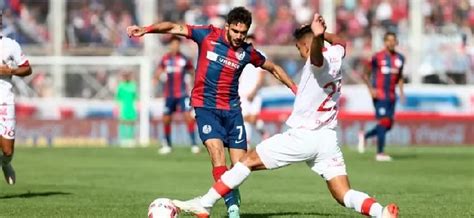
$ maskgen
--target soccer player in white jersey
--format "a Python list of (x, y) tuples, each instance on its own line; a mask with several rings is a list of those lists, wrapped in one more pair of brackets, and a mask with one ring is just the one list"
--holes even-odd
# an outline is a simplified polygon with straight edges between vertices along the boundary
[[(340, 70), (345, 51), (345, 42), (335, 35), (325, 32), (326, 27), (323, 19), (319, 14), (315, 14), (311, 25), (306, 25), (295, 31), (296, 44), (301, 56), (307, 61), (302, 70), (302, 74), (292, 112), (287, 122), (290, 129), (283, 133), (275, 135), (262, 142), (253, 150), (248, 153), (228, 171), (224, 173), (221, 177), (206, 194), (188, 201), (173, 200), (173, 203), (183, 211), (193, 213), (201, 217), (208, 217), (212, 206), (218, 200), (232, 189), (242, 184), (253, 170), (274, 169), (282, 167), (298, 162), (305, 162), (316, 173), (322, 176), (326, 181), (330, 192), (337, 202), (362, 214), (375, 217), (398, 217), (398, 208), (394, 203), (384, 207), (365, 193), (351, 189), (342, 154), (337, 142), (337, 136), (335, 128), (337, 124), (337, 103), (340, 96), (341, 78), (342, 76)], [(324, 48), (324, 40), (328, 41), (331, 45)]]
[[(265, 71), (259, 67), (255, 67), (254, 65), (248, 64), (243, 70), (239, 80), (239, 88), (238, 90), (241, 102), (242, 114), (244, 120), (245, 130), (246, 130), (247, 142), (250, 143), (251, 138), (254, 126), (260, 134), (264, 135), (263, 124), (262, 120), (258, 120), (258, 116), (261, 110), (262, 100), (258, 94), (258, 92), (262, 86), (264, 82), (265, 76)], [(247, 43), (254, 43), (255, 36), (251, 34), (246, 37)]]
[(2, 150), (2, 155), (0, 159), (0, 163), (7, 183), (11, 185), (15, 184), (16, 181), (15, 172), (11, 164), (11, 161), (13, 157), (14, 150), (15, 128), (15, 119), (14, 96), (12, 90), (12, 76), (24, 77), (30, 75), (32, 72), (31, 68), (27, 59), (22, 52), (20, 45), (15, 40), (2, 36), (1, 30), (3, 29), (2, 24), (2, 13), (0, 8), (0, 57), (1, 61), (0, 66), (0, 146)]

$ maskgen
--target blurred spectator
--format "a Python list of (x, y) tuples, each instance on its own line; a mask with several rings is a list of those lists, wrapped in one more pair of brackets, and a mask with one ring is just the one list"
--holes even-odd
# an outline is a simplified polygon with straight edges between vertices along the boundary
[(6, 8), (4, 11), (3, 21), (4, 27), (3, 33), (7, 36), (16, 39), (21, 45), (35, 44), (44, 45), (49, 39), (49, 34), (47, 26), (47, 18), (49, 6), (49, 0), (25, 0), (21, 1), (17, 0), (4, 0)]

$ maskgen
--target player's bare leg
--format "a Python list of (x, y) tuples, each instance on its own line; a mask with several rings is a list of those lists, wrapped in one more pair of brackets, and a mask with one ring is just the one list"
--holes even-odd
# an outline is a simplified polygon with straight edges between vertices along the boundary
[(195, 154), (199, 153), (200, 151), (200, 147), (197, 145), (195, 137), (195, 121), (191, 114), (191, 112), (184, 112), (184, 119), (187, 125), (188, 134), (189, 134), (191, 142), (191, 152)]
[(171, 153), (172, 149), (171, 132), (171, 128), (172, 116), (170, 115), (163, 115), (163, 127), (165, 140), (158, 152), (163, 155)]
[[(226, 164), (224, 144), (223, 144), (222, 140), (218, 139), (209, 139), (205, 141), (206, 147), (210, 156), (213, 167), (212, 173), (214, 178), (216, 182), (220, 180), (222, 175), (228, 170)], [(239, 213), (239, 195), (237, 191), (226, 194), (223, 198), (228, 209), (229, 217), (238, 217)], [(238, 158), (242, 157), (247, 151), (240, 149), (229, 149), (229, 152), (232, 163), (238, 162)]]
[(1, 136), (0, 137), (0, 143), (3, 155), (1, 158), (0, 163), (2, 167), (2, 171), (3, 171), (6, 182), (11, 185), (15, 184), (16, 180), (16, 177), (15, 172), (11, 164), (11, 161), (13, 157), (14, 149), (14, 139), (7, 139)]
[(327, 181), (328, 188), (332, 195), (335, 200), (340, 204), (345, 207), (353, 209), (358, 212), (365, 215), (373, 217), (386, 217), (393, 218), (398, 217), (398, 207), (394, 204), (390, 204), (383, 208), (375, 199), (370, 197), (365, 193), (354, 190), (350, 188), (348, 177), (345, 175), (341, 175), (333, 178)]

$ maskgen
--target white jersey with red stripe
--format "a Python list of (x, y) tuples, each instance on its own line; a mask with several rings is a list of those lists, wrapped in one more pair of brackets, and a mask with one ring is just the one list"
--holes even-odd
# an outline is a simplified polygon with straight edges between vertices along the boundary
[(337, 116), (338, 110), (337, 106), (340, 95), (341, 83), (342, 76), (341, 72), (342, 60), (345, 53), (345, 48), (338, 44), (323, 48), (324, 61), (322, 67), (312, 65), (309, 56), (302, 70), (302, 74), (292, 112), (286, 123), (290, 128), (301, 128), (311, 130), (326, 128), (333, 129), (337, 126)]
[[(19, 44), (15, 40), (5, 37), (0, 36), (0, 56), (2, 65), (6, 65), (11, 68), (16, 68), (28, 64), (28, 60), (23, 53)], [(12, 84), (12, 76), (0, 75), (0, 104), (14, 104), (14, 96), (12, 90), (13, 85)]]

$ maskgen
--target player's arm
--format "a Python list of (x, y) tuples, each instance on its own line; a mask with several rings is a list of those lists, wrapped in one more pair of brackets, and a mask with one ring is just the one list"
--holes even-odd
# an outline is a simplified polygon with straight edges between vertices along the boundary
[(178, 24), (170, 22), (160, 22), (144, 27), (140, 27), (136, 25), (131, 26), (127, 27), (127, 33), (129, 37), (140, 37), (148, 33), (155, 33), (164, 34), (164, 33), (183, 36), (188, 36), (188, 29), (185, 25), (181, 24)]
[(163, 67), (162, 66), (158, 66), (156, 70), (155, 71), (153, 78), (153, 84), (156, 85), (158, 84), (161, 79), (162, 76), (165, 71)]
[(24, 77), (32, 74), (32, 69), (30, 65), (27, 65), (21, 66), (15, 69), (11, 68), (10, 68), (6, 65), (1, 65), (0, 68), (0, 75), (15, 76)]
[(398, 82), (399, 89), (400, 91), (399, 95), (400, 99), (400, 100), (403, 104), (405, 101), (404, 86), (404, 81), (403, 77), (401, 77)]
[(289, 88), (291, 89), (294, 94), (296, 94), (297, 90), (297, 86), (294, 82), (283, 69), (283, 68), (279, 66), (268, 60), (265, 60), (265, 61), (261, 67), (261, 68), (266, 70), (270, 72), (273, 76), (284, 84)]
[(324, 46), (324, 33), (326, 29), (326, 28), (323, 17), (317, 13), (313, 16), (313, 20), (311, 24), (311, 28), (313, 32), (314, 35), (311, 43), (310, 54), (310, 60), (312, 64), (318, 67), (322, 66), (324, 62), (324, 57), (322, 51), (322, 50)]
[[(398, 83), (400, 93), (399, 94), (400, 99), (401, 103), (405, 103), (405, 99), (404, 86), (403, 67), (403, 64), (401, 68), (400, 67), (399, 75), (400, 73)], [(404, 61), (403, 62), (404, 64)]]
[(374, 67), (375, 65), (376, 67), (376, 59), (377, 58), (373, 57), (370, 64), (365, 64), (364, 67), (364, 72), (362, 78), (364, 82), (364, 83), (367, 87), (372, 98), (375, 99), (376, 97), (376, 91), (372, 86), (370, 83), (371, 73), (372, 75), (372, 70), (370, 66)]
[(344, 47), (345, 49), (346, 45), (346, 41), (337, 35), (333, 33), (325, 32), (324, 33), (324, 40), (331, 44), (331, 45), (335, 45), (338, 44)]

